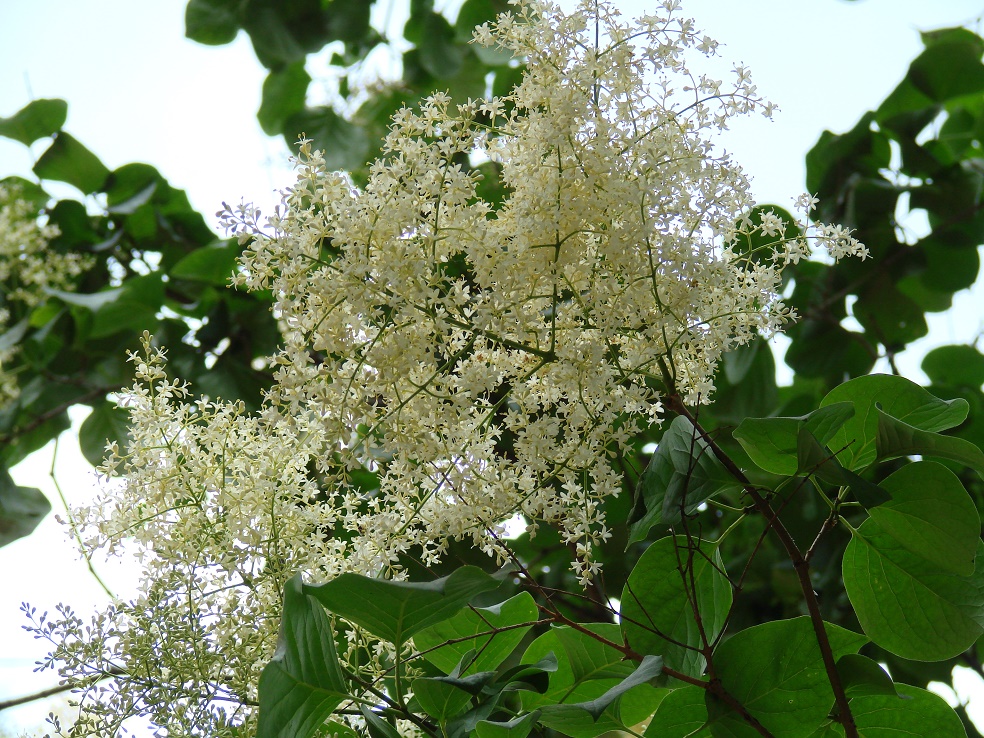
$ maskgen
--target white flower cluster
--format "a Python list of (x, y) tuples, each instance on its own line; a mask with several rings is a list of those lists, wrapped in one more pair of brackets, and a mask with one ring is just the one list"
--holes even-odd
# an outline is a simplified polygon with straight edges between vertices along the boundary
[[(53, 621), (35, 620), (34, 630), (56, 646), (46, 665), (61, 664), (61, 674), (87, 690), (82, 718), (73, 735), (115, 736), (125, 716), (144, 714), (169, 735), (227, 736), (231, 725), (244, 722), (244, 705), (255, 705), (257, 680), (276, 640), (284, 582), (301, 569), (315, 581), (336, 577), (345, 565), (345, 543), (329, 536), (337, 512), (306, 470), (313, 449), (299, 423), (279, 423), (276, 415), (251, 416), (239, 403), (191, 401), (187, 385), (168, 378), (163, 368), (165, 356), (145, 333), (142, 353), (130, 356), (135, 369), (135, 384), (119, 401), (130, 413), (131, 435), (125, 451), (112, 444), (100, 472), (111, 478), (91, 505), (75, 510), (75, 525), (84, 532), (86, 549), (119, 556), (139, 555), (144, 569), (141, 595), (131, 602), (119, 602), (86, 624), (69, 610)], [(108, 675), (119, 675), (113, 683), (99, 683)]]
[[(452, 540), (468, 540), (491, 555), (504, 556), (503, 522), (514, 516), (559, 528), (583, 584), (600, 568), (592, 551), (610, 536), (602, 506), (624, 486), (616, 458), (626, 453), (638, 429), (659, 422), (662, 393), (680, 391), (690, 403), (707, 400), (721, 354), (761, 333), (775, 332), (791, 315), (779, 298), (782, 267), (809, 252), (807, 236), (838, 253), (862, 253), (862, 247), (838, 229), (805, 227), (812, 198), (801, 199), (804, 221), (794, 230), (769, 213), (753, 223), (747, 179), (711, 139), (734, 116), (773, 108), (759, 97), (743, 67), (730, 84), (689, 73), (686, 53), (714, 54), (715, 44), (678, 15), (674, 0), (632, 24), (623, 23), (611, 3), (590, 1), (568, 16), (547, 2), (529, 2), (477, 32), (477, 41), (500, 44), (528, 62), (523, 81), (506, 97), (455, 105), (442, 93), (397, 114), (366, 186), (358, 189), (344, 173), (328, 171), (321, 153), (302, 143), (297, 182), (265, 225), (250, 206), (225, 214), (226, 223), (247, 245), (238, 284), (272, 291), (284, 341), (264, 412), (252, 417), (235, 404), (189, 400), (187, 387), (164, 376), (162, 355), (146, 339), (134, 389), (124, 397), (134, 426), (127, 450), (113, 449), (105, 469), (124, 481), (82, 514), (93, 550), (135, 541), (146, 567), (145, 596), (97, 619), (89, 636), (71, 617), (40, 629), (61, 644), (54, 655), (67, 677), (86, 677), (82, 664), (102, 663), (97, 673), (123, 672), (105, 703), (93, 704), (88, 733), (112, 734), (116, 715), (143, 712), (175, 734), (228, 735), (245, 715), (222, 708), (221, 699), (252, 703), (258, 670), (273, 651), (281, 585), (297, 570), (318, 581), (345, 571), (399, 577), (404, 555), (428, 564), (440, 560)], [(503, 201), (486, 201), (479, 195), (479, 166), (502, 177)], [(103, 642), (97, 659), (85, 644)], [(140, 686), (149, 673), (158, 687)]]
[[(13, 327), (11, 322), (48, 298), (46, 289), (71, 289), (74, 279), (90, 266), (90, 260), (77, 253), (58, 253), (49, 249), (49, 241), (60, 234), (57, 228), (40, 220), (37, 205), (23, 198), (19, 187), (0, 184), (0, 336)], [(3, 367), (9, 367), (17, 352), (16, 345), (0, 349), (0, 409), (14, 400), (18, 393), (16, 377)]]
[[(779, 299), (781, 268), (808, 248), (800, 233), (788, 237), (770, 218), (757, 227), (742, 217), (753, 205), (744, 173), (713, 146), (711, 135), (735, 115), (772, 109), (758, 97), (747, 70), (737, 67), (732, 85), (690, 74), (684, 62), (688, 48), (714, 51), (668, 1), (659, 13), (625, 25), (611, 4), (590, 2), (568, 16), (549, 3), (529, 3), (476, 34), (479, 42), (498, 43), (529, 62), (522, 83), (507, 97), (455, 105), (442, 93), (397, 114), (366, 187), (357, 189), (343, 173), (328, 172), (320, 153), (302, 143), (298, 181), (265, 231), (249, 208), (226, 214), (226, 223), (248, 244), (238, 284), (273, 291), (284, 340), (271, 403), (289, 416), (316, 419), (323, 444), (319, 469), (344, 495), (340, 523), (355, 535), (349, 555), (360, 569), (384, 571), (410, 549), (422, 551), (424, 563), (440, 559), (449, 539), (467, 537), (490, 554), (500, 548), (497, 525), (514, 514), (557, 525), (576, 554), (575, 568), (584, 582), (598, 570), (591, 549), (609, 536), (601, 505), (623, 487), (610, 459), (626, 449), (638, 424), (655, 423), (669, 383), (692, 403), (707, 400), (721, 354), (761, 333), (775, 332), (790, 315)], [(500, 204), (481, 199), (478, 173), (463, 163), (497, 163), (507, 196)], [(380, 492), (370, 499), (346, 482), (347, 469), (379, 468)], [(765, 255), (744, 253), (734, 247), (753, 231), (776, 238)], [(839, 230), (815, 233), (823, 244), (845, 242)]]

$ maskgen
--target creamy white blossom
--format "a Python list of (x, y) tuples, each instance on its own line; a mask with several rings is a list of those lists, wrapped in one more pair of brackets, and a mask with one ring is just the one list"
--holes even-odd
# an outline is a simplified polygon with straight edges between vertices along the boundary
[[(39, 216), (38, 206), (24, 197), (18, 186), (0, 184), (0, 314), (0, 336), (9, 331), (20, 330), (27, 325), (13, 325), (13, 321), (25, 320), (28, 312), (48, 298), (48, 289), (70, 290), (75, 278), (91, 265), (91, 260), (77, 253), (60, 253), (51, 249), (48, 243), (59, 235), (58, 229)], [(17, 353), (16, 344), (0, 349), (0, 409), (14, 400), (18, 393), (17, 381), (10, 369)]]
[[(773, 112), (741, 66), (727, 82), (691, 73), (688, 56), (715, 54), (717, 46), (667, 2), (634, 23), (624, 23), (611, 3), (591, 1), (569, 15), (547, 2), (529, 2), (476, 31), (477, 42), (500, 44), (528, 62), (522, 82), (507, 97), (456, 104), (442, 92), (397, 113), (364, 188), (326, 166), (323, 154), (303, 141), (297, 163), (298, 180), (266, 223), (249, 205), (223, 216), (246, 248), (237, 283), (252, 290), (271, 289), (283, 339), (265, 409), (257, 416), (222, 401), (191, 402), (188, 387), (165, 376), (163, 355), (146, 338), (134, 388), (122, 398), (135, 427), (127, 449), (112, 449), (104, 471), (123, 480), (81, 515), (94, 549), (136, 545), (147, 570), (143, 597), (98, 617), (89, 637), (72, 617), (49, 626), (65, 676), (86, 676), (86, 662), (126, 673), (89, 712), (85, 732), (105, 731), (121, 713), (147, 713), (170, 733), (225, 735), (249, 717), (258, 671), (273, 650), (281, 586), (298, 569), (317, 581), (348, 571), (400, 578), (406, 555), (435, 564), (454, 540), (466, 540), (490, 555), (504, 559), (503, 522), (519, 513), (531, 526), (555, 525), (573, 553), (573, 569), (585, 585), (600, 569), (593, 551), (611, 535), (603, 515), (605, 501), (621, 493), (623, 480), (615, 458), (627, 453), (638, 430), (659, 422), (664, 392), (679, 392), (691, 404), (708, 400), (720, 356), (757, 336), (775, 333), (792, 316), (779, 297), (783, 267), (822, 245), (833, 257), (865, 253), (843, 228), (807, 225), (813, 198), (799, 198), (803, 221), (797, 226), (768, 211), (754, 218), (747, 177), (713, 141), (736, 115)], [(507, 193), (501, 201), (482, 199), (478, 163)], [(358, 667), (380, 670), (391, 656), (377, 647), (377, 663)], [(156, 686), (143, 685), (136, 675), (154, 673)]]

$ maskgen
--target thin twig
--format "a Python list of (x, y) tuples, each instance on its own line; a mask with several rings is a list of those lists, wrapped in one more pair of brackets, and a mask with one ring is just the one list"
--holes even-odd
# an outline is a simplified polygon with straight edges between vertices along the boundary
[[(0, 701), (0, 711), (74, 690), (79, 686), (71, 683), (66, 683), (23, 696), (6, 700)], [(122, 670), (117, 670), (113, 669), (102, 678), (105, 679), (111, 678), (122, 674)]]

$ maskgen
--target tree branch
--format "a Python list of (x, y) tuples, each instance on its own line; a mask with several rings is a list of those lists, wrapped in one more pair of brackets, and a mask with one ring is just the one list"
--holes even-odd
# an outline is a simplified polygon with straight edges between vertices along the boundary
[(857, 728), (841, 681), (820, 610), (818, 600), (811, 581), (809, 562), (779, 518), (777, 513), (737, 465), (720, 447), (712, 436), (700, 426), (696, 419), (674, 391), (664, 397), (664, 403), (667, 408), (687, 418), (704, 441), (733, 477), (740, 483), (756, 509), (766, 519), (767, 523), (775, 532), (794, 567), (813, 627), (826, 672), (834, 694), (837, 711), (835, 719), (844, 726), (846, 738), (859, 738)]

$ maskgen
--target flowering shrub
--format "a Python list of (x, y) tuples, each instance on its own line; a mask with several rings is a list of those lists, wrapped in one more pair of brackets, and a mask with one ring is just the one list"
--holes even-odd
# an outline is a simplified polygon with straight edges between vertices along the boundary
[[(326, 586), (355, 575), (405, 581), (410, 562), (438, 566), (455, 542), (465, 540), (497, 561), (517, 563), (506, 536), (506, 521), (558, 529), (580, 586), (590, 587), (603, 575), (596, 551), (612, 534), (603, 509), (627, 484), (622, 467), (639, 433), (661, 422), (666, 411), (705, 403), (714, 391), (714, 373), (723, 353), (780, 330), (794, 315), (781, 301), (782, 269), (819, 247), (835, 258), (867, 253), (842, 227), (809, 224), (814, 198), (799, 197), (800, 223), (754, 206), (744, 174), (712, 140), (737, 115), (772, 112), (740, 66), (729, 83), (690, 72), (688, 56), (714, 56), (716, 47), (668, 0), (655, 13), (625, 24), (611, 4), (587, 2), (568, 16), (547, 2), (530, 2), (476, 32), (476, 42), (501, 46), (528, 64), (522, 80), (508, 96), (457, 104), (441, 93), (397, 114), (364, 187), (326, 166), (324, 154), (301, 142), (297, 182), (267, 222), (250, 206), (224, 212), (225, 223), (246, 247), (235, 283), (253, 290), (271, 290), (283, 340), (265, 407), (258, 415), (218, 398), (193, 401), (188, 386), (166, 376), (164, 352), (145, 335), (143, 353), (132, 355), (137, 381), (119, 402), (130, 411), (132, 430), (127, 448), (111, 447), (102, 472), (118, 478), (93, 505), (77, 513), (90, 551), (137, 552), (146, 567), (141, 596), (96, 616), (89, 626), (68, 610), (35, 628), (56, 644), (49, 663), (86, 692), (76, 735), (115, 735), (128, 716), (146, 715), (166, 734), (232, 736), (255, 730), (261, 670), (273, 654), (282, 609), (303, 606), (294, 573)], [(403, 705), (405, 673), (424, 675), (412, 638), (388, 638), (333, 604), (344, 667), (363, 698), (398, 703), (401, 735), (430, 730)], [(669, 664), (674, 676), (698, 681), (702, 668)], [(639, 685), (658, 674), (653, 661), (642, 661)], [(374, 725), (372, 711), (352, 716), (355, 726)], [(395, 669), (395, 689), (373, 686)], [(498, 175), (501, 188), (489, 188), (479, 172)], [(704, 664), (718, 641), (715, 634), (704, 641)], [(706, 447), (690, 432), (688, 452)], [(732, 486), (755, 491), (737, 476)]]

